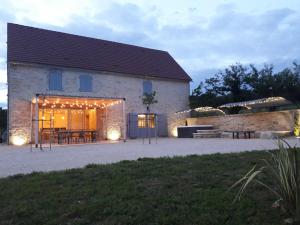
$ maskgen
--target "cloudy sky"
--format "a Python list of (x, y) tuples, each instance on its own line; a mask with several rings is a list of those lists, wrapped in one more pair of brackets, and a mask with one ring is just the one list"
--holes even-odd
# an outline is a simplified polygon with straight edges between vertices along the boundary
[(6, 105), (6, 23), (10, 22), (98, 38), (165, 50), (171, 53), (193, 79), (192, 87), (194, 87), (202, 80), (228, 65), (237, 62), (246, 64), (253, 63), (260, 65), (267, 63), (273, 63), (277, 69), (290, 66), (293, 61), (300, 61), (300, 0), (209, 0), (163, 0), (131, 0), (9, 0), (0, 0), (0, 107)]

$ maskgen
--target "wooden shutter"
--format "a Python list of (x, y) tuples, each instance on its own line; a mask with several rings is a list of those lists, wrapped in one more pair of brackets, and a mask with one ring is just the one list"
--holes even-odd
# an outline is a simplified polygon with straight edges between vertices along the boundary
[(128, 137), (131, 138), (137, 138), (138, 136), (138, 115), (135, 113), (129, 113), (128, 116)]
[(143, 93), (149, 94), (152, 93), (152, 82), (147, 80), (146, 80), (144, 81), (143, 82)]
[(62, 90), (62, 72), (59, 70), (51, 70), (49, 73), (49, 90)]
[(168, 132), (167, 119), (167, 115), (165, 114), (158, 114), (157, 122), (158, 128), (157, 126), (158, 132), (158, 136), (160, 137), (164, 137), (168, 136)]
[(80, 88), (78, 89), (82, 92), (91, 92), (92, 90), (92, 77), (88, 75), (81, 75), (79, 78)]

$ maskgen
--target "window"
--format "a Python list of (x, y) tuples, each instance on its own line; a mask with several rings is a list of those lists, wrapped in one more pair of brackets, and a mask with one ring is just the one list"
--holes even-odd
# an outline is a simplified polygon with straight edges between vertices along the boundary
[(62, 71), (58, 70), (51, 70), (49, 73), (49, 90), (61, 90), (59, 91), (63, 90), (62, 85)]
[(138, 117), (138, 128), (147, 128), (147, 118), (148, 116), (149, 128), (155, 128), (155, 115), (153, 114), (139, 114)]
[(79, 91), (84, 92), (91, 92), (92, 90), (92, 77), (88, 75), (81, 75), (79, 78), (79, 84), (80, 82), (79, 87), (80, 85)]
[(152, 82), (147, 80), (145, 81), (143, 81), (143, 94), (147, 93), (145, 94), (151, 94), (152, 92)]

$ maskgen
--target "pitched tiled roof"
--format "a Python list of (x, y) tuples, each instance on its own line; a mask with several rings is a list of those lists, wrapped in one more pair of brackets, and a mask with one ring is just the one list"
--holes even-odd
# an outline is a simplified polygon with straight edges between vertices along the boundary
[(125, 74), (131, 74), (137, 76), (145, 76), (174, 79), (186, 81), (192, 81), (188, 75), (166, 51), (157, 50), (103, 40), (86, 37), (31, 27), (9, 23), (7, 28), (8, 62), (21, 62), (37, 64), (44, 64), (56, 66), (68, 67), (99, 71), (104, 71)]

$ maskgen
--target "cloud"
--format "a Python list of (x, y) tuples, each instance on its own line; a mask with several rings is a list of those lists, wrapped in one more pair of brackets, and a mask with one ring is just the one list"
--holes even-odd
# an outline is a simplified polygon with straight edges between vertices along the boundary
[(14, 16), (14, 22), (37, 22), (45, 24), (50, 24), (58, 26), (64, 26), (69, 23), (72, 16), (78, 14), (85, 15), (89, 10), (89, 6), (88, 1), (82, 0), (54, 0), (48, 1), (26, 0), (19, 1), (9, 0), (1, 0), (2, 9)]
[(78, 21), (84, 21), (84, 19), (80, 17), (73, 17), (74, 21), (64, 28), (68, 29), (67, 30), (82, 34), (89, 34), (89, 36), (97, 37), (102, 39), (106, 39), (114, 41), (137, 45), (141, 45), (146, 47), (150, 47), (154, 43), (149, 43), (149, 40), (152, 40), (152, 36), (158, 33), (158, 23), (155, 17), (149, 14), (141, 8), (136, 5), (131, 3), (127, 4), (123, 4), (113, 3), (111, 6), (104, 10), (99, 12), (92, 17), (82, 23), (78, 23)]
[(7, 83), (6, 78), (7, 78), (6, 75), (6, 69), (1, 69), (0, 67), (0, 107), (6, 106), (7, 96), (7, 88), (6, 81)]
[[(120, 42), (165, 50), (171, 54), (193, 78), (196, 83), (228, 65), (237, 62), (246, 64), (253, 63), (260, 65), (266, 63), (272, 63), (280, 69), (291, 65), (292, 61), (299, 60), (300, 44), (300, 11), (288, 4), (284, 7), (269, 6), (259, 10), (253, 11), (253, 7), (247, 10), (246, 6), (241, 10), (240, 1), (229, 4), (220, 4), (221, 1), (216, 1), (209, 6), (210, 13), (204, 13), (206, 5), (193, 1), (184, 4), (178, 3), (178, 6), (157, 1), (153, 3), (139, 1), (135, 3), (116, 0), (112, 1), (98, 1), (94, 0), (88, 1), (81, 0), (69, 1), (56, 0), (47, 2), (30, 0), (23, 1), (2, 1), (0, 7), (0, 69), (5, 70), (6, 46), (6, 25), (7, 21), (75, 34)], [(212, 4), (218, 7), (212, 8)]]
[(6, 89), (6, 83), (2, 82), (0, 82), (0, 90), (2, 90)]
[[(267, 63), (278, 63), (280, 64), (288, 62), (286, 66), (290, 65), (292, 61), (299, 58), (300, 47), (297, 43), (300, 39), (300, 13), (286, 8), (268, 11), (258, 14), (237, 12), (232, 6), (218, 7), (216, 15), (212, 17), (207, 26), (202, 26), (197, 24), (185, 26), (170, 25), (164, 27), (161, 33), (164, 36), (165, 44), (174, 56), (182, 62), (185, 68), (189, 71), (203, 71), (216, 68), (222, 68), (229, 64), (239, 62), (247, 64), (250, 63), (260, 64)], [(201, 76), (200, 72), (197, 76)], [(196, 74), (192, 77), (196, 78)], [(166, 37), (171, 36), (171, 38)]]
[(0, 103), (0, 108), (7, 109), (7, 107), (6, 103)]
[(6, 83), (1, 83), (0, 81), (0, 103), (2, 106), (0, 106), (0, 107), (4, 107), (3, 106), (6, 105), (7, 99), (7, 88)]
[[(6, 68), (0, 68), (0, 85), (2, 83), (6, 83), (7, 81), (7, 77)], [(1, 62), (1, 57), (0, 59), (0, 63)], [(1, 63), (0, 64), (1, 66), (2, 64)], [(4, 65), (6, 65), (5, 63)], [(0, 87), (1, 89), (1, 85)]]

